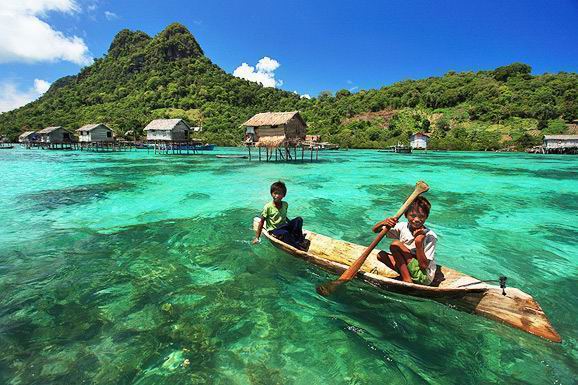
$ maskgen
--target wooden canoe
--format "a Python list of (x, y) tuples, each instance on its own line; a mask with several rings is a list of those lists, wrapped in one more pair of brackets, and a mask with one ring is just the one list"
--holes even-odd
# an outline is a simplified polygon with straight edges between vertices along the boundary
[[(380, 288), (409, 295), (428, 298), (445, 304), (452, 305), (461, 310), (502, 322), (519, 329), (554, 342), (561, 342), (561, 338), (551, 324), (538, 303), (529, 295), (516, 288), (506, 288), (503, 296), (501, 287), (481, 282), (475, 278), (444, 266), (438, 266), (433, 284), (429, 286), (407, 283), (397, 279), (398, 274), (377, 260), (377, 255), (382, 251), (375, 249), (369, 256), (356, 277)], [(263, 229), (262, 233), (276, 247), (287, 253), (339, 274), (346, 270), (365, 250), (364, 246), (332, 238), (306, 230), (304, 232), (309, 243), (308, 251), (302, 251), (279, 240)], [(254, 230), (258, 226), (259, 218), (255, 218), (253, 224)]]

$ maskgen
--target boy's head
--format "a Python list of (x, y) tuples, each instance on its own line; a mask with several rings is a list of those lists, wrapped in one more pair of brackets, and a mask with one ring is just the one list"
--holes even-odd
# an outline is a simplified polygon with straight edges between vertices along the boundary
[(271, 197), (272, 195), (274, 201), (280, 201), (284, 198), (287, 193), (287, 189), (284, 183), (280, 181), (277, 181), (271, 185), (270, 189)]
[(431, 203), (426, 198), (422, 196), (418, 196), (410, 205), (405, 212), (405, 216), (408, 220), (411, 227), (415, 229), (420, 228), (424, 225), (429, 215), (431, 207)]

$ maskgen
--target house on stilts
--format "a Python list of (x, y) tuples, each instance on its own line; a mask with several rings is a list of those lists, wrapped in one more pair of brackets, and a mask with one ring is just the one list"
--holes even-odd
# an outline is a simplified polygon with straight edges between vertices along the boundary
[(40, 147), (46, 149), (66, 149), (70, 150), (76, 141), (74, 134), (70, 131), (60, 126), (51, 126), (38, 131), (40, 138), (36, 143)]
[(425, 132), (416, 132), (411, 135), (409, 139), (410, 141), (410, 146), (412, 150), (427, 150), (427, 146), (430, 138), (430, 134)]
[(40, 135), (34, 131), (27, 131), (18, 136), (18, 142), (20, 143), (25, 144), (33, 142), (37, 142), (40, 138)]
[(113, 142), (114, 140), (113, 131), (107, 125), (100, 123), (96, 124), (88, 124), (83, 126), (76, 130), (79, 136), (79, 143), (102, 142)]
[[(307, 124), (297, 110), (290, 112), (272, 112), (258, 113), (241, 125), (245, 130), (244, 145), (248, 148), (250, 160), (252, 158), (251, 149), (256, 147), (258, 154), (258, 159), (268, 161), (286, 161), (305, 160), (305, 149), (302, 145), (305, 139), (307, 130)], [(310, 148), (308, 156), (310, 160), (318, 160), (318, 149)]]
[(184, 119), (157, 119), (150, 122), (144, 129), (147, 136), (147, 142), (153, 146), (155, 153), (166, 154), (174, 154), (179, 155), (196, 154), (200, 149), (202, 143), (190, 137), (193, 131)]

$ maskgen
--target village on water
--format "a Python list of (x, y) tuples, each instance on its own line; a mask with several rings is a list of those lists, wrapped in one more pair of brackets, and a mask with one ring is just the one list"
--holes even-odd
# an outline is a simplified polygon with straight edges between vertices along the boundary
[(578, 385), (578, 257), (578, 3), (574, 1), (384, 1), (235, 2), (56, 0), (0, 0), (0, 385), (536, 385)]
[[(113, 130), (104, 123), (87, 124), (73, 131), (61, 126), (46, 127), (37, 131), (24, 131), (18, 137), (18, 143), (28, 149), (34, 149), (96, 151), (124, 151), (142, 149), (151, 150), (155, 153), (183, 155), (196, 154), (215, 149), (215, 145), (206, 143), (194, 137), (203, 131), (201, 126), (190, 126), (184, 119), (154, 119), (143, 130), (147, 138), (136, 138), (135, 130), (127, 130), (122, 138), (115, 137)], [(306, 152), (309, 160), (319, 160), (319, 150), (339, 150), (338, 145), (321, 141), (321, 135), (307, 135), (307, 124), (297, 110), (289, 112), (266, 112), (257, 114), (242, 124), (245, 129), (245, 134), (241, 145), (248, 149), (247, 158), (252, 159), (255, 155), (259, 160), (274, 161), (304, 161)], [(552, 154), (578, 154), (578, 135), (544, 135), (542, 145), (525, 149), (529, 153)], [(415, 132), (410, 136), (408, 144), (401, 143), (378, 151), (382, 152), (409, 153), (413, 151), (426, 151), (430, 135), (426, 132)], [(9, 149), (15, 147), (4, 137), (0, 148)], [(578, 130), (578, 119), (568, 125), (568, 130)], [(250, 148), (257, 148), (252, 153)]]

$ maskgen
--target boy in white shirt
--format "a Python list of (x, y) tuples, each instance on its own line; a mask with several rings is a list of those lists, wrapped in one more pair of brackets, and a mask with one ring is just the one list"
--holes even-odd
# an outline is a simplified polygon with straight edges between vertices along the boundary
[(397, 219), (392, 217), (378, 223), (373, 228), (373, 232), (380, 232), (384, 225), (391, 227), (386, 236), (395, 239), (390, 246), (390, 253), (380, 253), (377, 258), (393, 270), (398, 272), (405, 282), (430, 285), (434, 278), (437, 266), (435, 260), (435, 251), (437, 236), (433, 231), (424, 226), (432, 205), (425, 197), (418, 196), (405, 212), (408, 222), (397, 222)]

